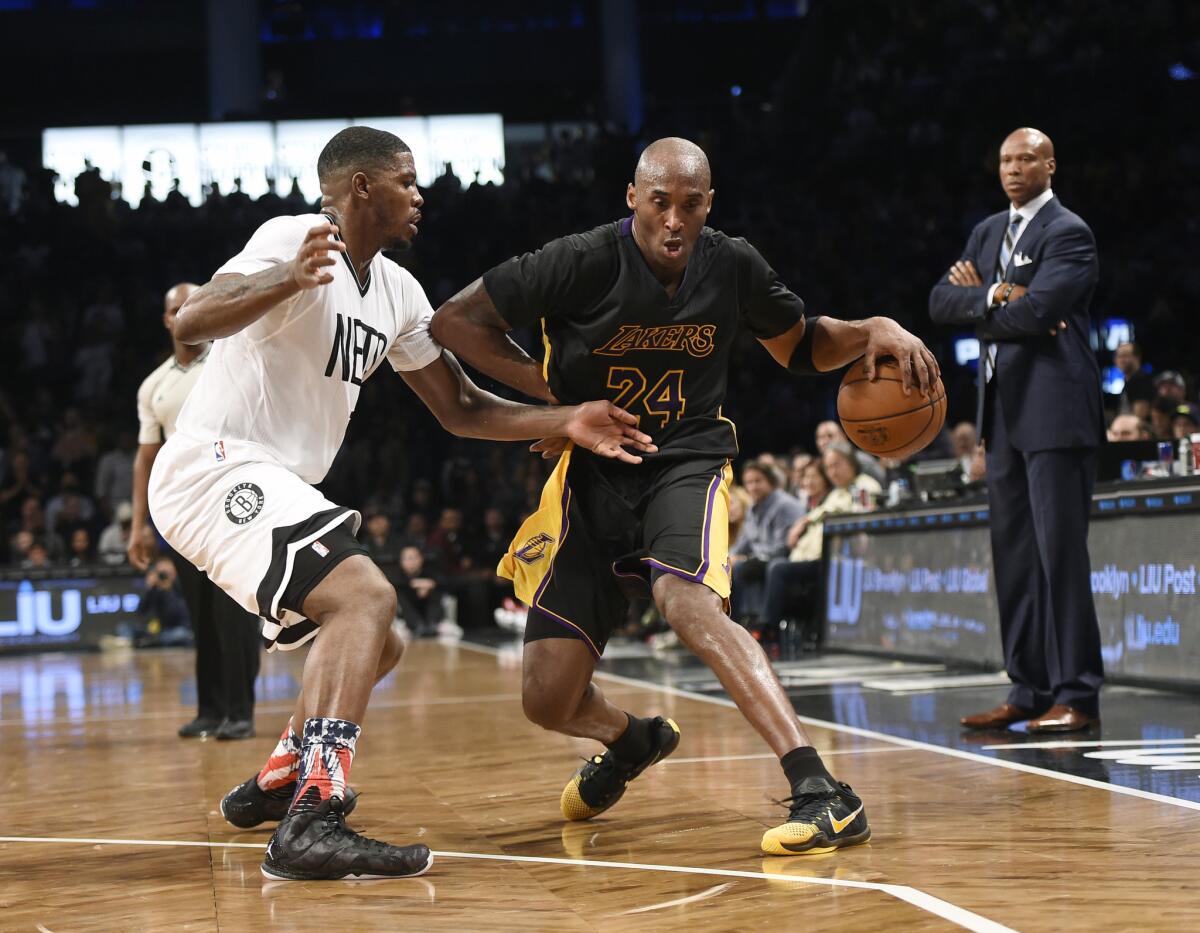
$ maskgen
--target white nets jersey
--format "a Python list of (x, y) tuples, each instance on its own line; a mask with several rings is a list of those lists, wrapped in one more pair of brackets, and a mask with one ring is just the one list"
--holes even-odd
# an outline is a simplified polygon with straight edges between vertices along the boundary
[[(210, 444), (233, 441), (236, 449), (257, 448), (262, 458), (273, 460), (310, 484), (323, 480), (342, 442), (363, 382), (386, 358), (397, 372), (423, 369), (442, 353), (428, 330), (433, 311), (422, 288), (410, 273), (378, 254), (360, 283), (347, 254), (329, 253), (339, 262), (327, 268), (334, 281), (296, 294), (235, 335), (215, 341), (203, 371), (178, 418), (177, 431), (193, 441)], [(254, 274), (294, 258), (308, 230), (329, 220), (321, 214), (277, 217), (260, 226), (241, 253), (223, 265), (216, 274)]]

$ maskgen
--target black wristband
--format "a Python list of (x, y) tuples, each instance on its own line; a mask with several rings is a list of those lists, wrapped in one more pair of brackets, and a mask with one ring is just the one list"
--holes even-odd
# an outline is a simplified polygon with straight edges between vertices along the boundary
[(795, 348), (788, 364), (789, 371), (800, 374), (812, 374), (818, 372), (813, 361), (813, 346), (814, 324), (820, 319), (820, 315), (805, 318), (805, 328), (802, 338)]

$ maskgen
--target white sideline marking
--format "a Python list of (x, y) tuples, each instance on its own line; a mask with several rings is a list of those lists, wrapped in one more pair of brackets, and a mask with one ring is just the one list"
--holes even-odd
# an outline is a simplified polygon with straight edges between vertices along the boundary
[[(709, 756), (686, 758), (679, 758), (671, 757), (663, 760), (658, 764), (663, 766), (667, 765), (712, 762), (772, 759), (778, 757), (773, 753), (718, 756)], [(890, 745), (863, 748), (841, 749), (824, 751), (820, 753), (822, 758), (835, 755), (842, 755), (896, 752), (906, 752), (912, 750)]]
[(737, 882), (727, 882), (693, 895), (647, 906), (623, 911), (622, 915), (637, 914), (659, 910), (691, 903), (718, 895), (734, 886)]
[[(672, 873), (714, 877), (777, 881), (798, 884), (808, 884), (882, 892), (977, 933), (1016, 933), (1009, 928), (958, 906), (908, 886), (873, 882), (762, 872), (642, 863), (432, 850), (435, 858), (452, 858), (570, 866)], [(0, 836), (0, 842), (151, 846), (183, 846), (217, 848), (240, 848), (265, 849), (266, 843), (251, 843), (85, 838)]]
[[(1039, 767), (895, 736), (884, 733), (796, 714), (797, 718), (804, 724), (920, 750), (982, 764), (1035, 775), (1100, 790), (1200, 812), (1200, 803), (1138, 789), (1099, 781)], [(651, 682), (600, 671), (596, 671), (594, 676), (690, 700), (736, 709), (736, 704), (726, 698), (705, 695)], [(498, 649), (461, 641), (459, 647), (494, 655), (501, 654)], [(1039, 747), (1043, 743), (1034, 743), (1025, 747)], [(1001, 746), (1008, 749), (1020, 746)]]
[(1029, 749), (1057, 749), (1119, 746), (1187, 745), (1193, 743), (1200, 743), (1200, 736), (1192, 738), (1125, 740), (1105, 740), (1081, 741), (1057, 740), (1027, 743), (986, 745), (981, 747), (990, 750)]

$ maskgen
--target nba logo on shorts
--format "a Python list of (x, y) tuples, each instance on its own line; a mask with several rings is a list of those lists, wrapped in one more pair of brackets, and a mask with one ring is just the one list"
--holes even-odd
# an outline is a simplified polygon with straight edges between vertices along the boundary
[(311, 546), (313, 551), (323, 558), (329, 555), (329, 549), (318, 540), (313, 542)]
[(223, 462), (226, 458), (225, 448), (223, 440), (214, 441), (213, 447), (214, 455), (217, 462)]

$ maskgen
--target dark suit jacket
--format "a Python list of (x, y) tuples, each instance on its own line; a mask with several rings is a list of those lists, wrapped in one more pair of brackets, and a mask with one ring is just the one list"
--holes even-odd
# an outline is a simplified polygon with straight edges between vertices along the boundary
[[(985, 391), (999, 389), (1008, 432), (1014, 446), (1025, 452), (1048, 449), (1099, 446), (1104, 436), (1100, 371), (1090, 344), (1090, 301), (1099, 275), (1095, 239), (1085, 222), (1053, 197), (1043, 206), (1021, 234), (1003, 279), (1029, 289), (1025, 296), (997, 309), (986, 305), (1010, 211), (994, 214), (974, 227), (961, 259), (972, 261), (986, 285), (979, 287), (954, 286), (945, 275), (932, 289), (929, 303), (931, 319), (940, 324), (974, 324), (979, 339), (997, 341), (996, 374)], [(1067, 322), (1067, 329), (1052, 337), (1048, 332), (1061, 321)]]

